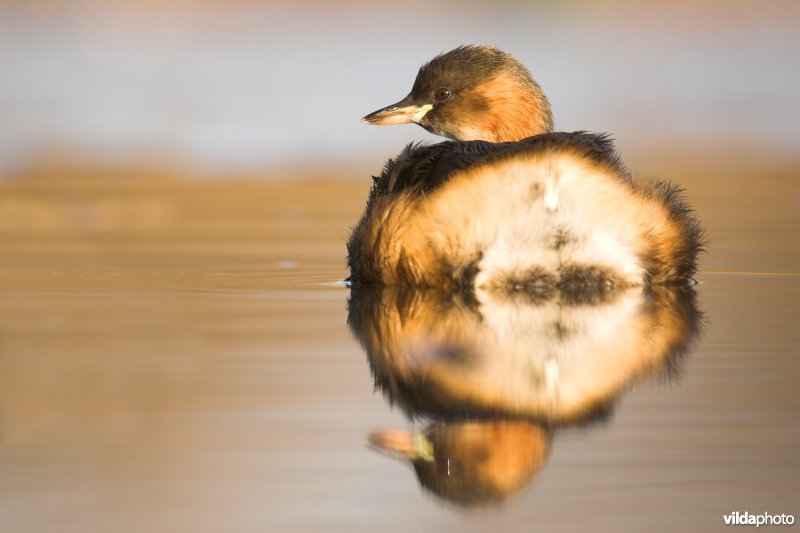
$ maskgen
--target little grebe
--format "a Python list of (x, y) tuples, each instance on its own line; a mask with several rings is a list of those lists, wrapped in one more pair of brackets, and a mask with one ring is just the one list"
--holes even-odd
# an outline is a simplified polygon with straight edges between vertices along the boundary
[(553, 132), (552, 113), (547, 99), (524, 65), (497, 48), (473, 45), (460, 47), (438, 56), (420, 68), (410, 95), (361, 119), (370, 125), (413, 123), (453, 140), (431, 145), (409, 144), (374, 180), (363, 216), (351, 234), (347, 248), (351, 282), (427, 287), (523, 290), (546, 286), (565, 288), (630, 286), (692, 281), (703, 232), (681, 196), (681, 188), (663, 181), (636, 181), (623, 166), (607, 134)]

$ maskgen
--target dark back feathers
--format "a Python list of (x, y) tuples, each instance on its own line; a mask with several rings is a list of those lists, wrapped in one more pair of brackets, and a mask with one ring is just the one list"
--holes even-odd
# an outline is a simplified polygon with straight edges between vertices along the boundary
[(580, 131), (572, 133), (563, 132), (542, 134), (514, 142), (494, 143), (483, 141), (448, 141), (432, 145), (409, 144), (398, 157), (387, 162), (381, 175), (374, 178), (375, 186), (372, 192), (375, 196), (400, 192), (413, 187), (421, 193), (430, 193), (457, 173), (479, 164), (486, 164), (524, 153), (532, 153), (558, 149), (572, 151), (602, 165), (608, 165), (626, 180), (628, 174), (613, 146), (613, 140), (606, 134), (596, 134)]

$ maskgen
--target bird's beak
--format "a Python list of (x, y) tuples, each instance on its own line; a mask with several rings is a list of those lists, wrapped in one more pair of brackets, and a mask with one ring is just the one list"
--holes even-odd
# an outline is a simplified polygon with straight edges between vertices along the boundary
[(361, 121), (368, 124), (379, 125), (414, 123), (419, 123), (426, 113), (432, 109), (432, 104), (419, 105), (412, 102), (411, 94), (401, 101), (371, 113), (361, 119)]

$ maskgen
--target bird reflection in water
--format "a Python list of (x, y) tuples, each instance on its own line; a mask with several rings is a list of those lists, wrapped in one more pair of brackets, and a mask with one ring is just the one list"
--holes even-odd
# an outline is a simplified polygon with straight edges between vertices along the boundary
[(501, 502), (525, 486), (546, 461), (554, 432), (568, 424), (589, 424), (608, 415), (619, 398), (633, 382), (672, 375), (698, 335), (701, 320), (693, 288), (685, 286), (635, 287), (572, 291), (567, 287), (544, 291), (519, 290), (456, 292), (353, 284), (350, 291), (348, 323), (366, 352), (376, 384), (392, 405), (397, 405), (413, 420), (429, 420), (424, 430), (379, 430), (369, 436), (370, 445), (382, 452), (411, 462), (422, 485), (441, 498), (460, 505), (471, 506)]

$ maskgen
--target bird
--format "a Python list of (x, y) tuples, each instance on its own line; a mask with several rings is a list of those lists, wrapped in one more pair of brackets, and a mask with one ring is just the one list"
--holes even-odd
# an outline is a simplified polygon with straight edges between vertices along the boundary
[(608, 133), (553, 132), (553, 115), (548, 99), (527, 68), (510, 54), (489, 45), (463, 45), (435, 57), (420, 68), (410, 93), (400, 101), (365, 116), (362, 121), (370, 125), (415, 124), (449, 140), (433, 144), (410, 143), (374, 177), (364, 212), (347, 241), (348, 282), (355, 283), (449, 290), (519, 292), (612, 290), (619, 287), (693, 283), (704, 233), (680, 186), (663, 180), (635, 178), (624, 165)]

